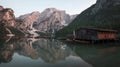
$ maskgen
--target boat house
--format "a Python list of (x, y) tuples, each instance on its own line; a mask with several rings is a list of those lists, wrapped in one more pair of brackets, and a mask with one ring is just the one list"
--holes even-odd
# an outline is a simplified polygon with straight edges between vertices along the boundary
[(94, 41), (101, 40), (115, 40), (117, 36), (117, 31), (115, 30), (99, 29), (94, 29), (84, 28), (80, 28), (78, 29), (74, 31), (73, 30), (73, 35), (74, 39), (79, 40), (91, 40), (89, 41), (93, 40), (91, 41), (96, 40)]

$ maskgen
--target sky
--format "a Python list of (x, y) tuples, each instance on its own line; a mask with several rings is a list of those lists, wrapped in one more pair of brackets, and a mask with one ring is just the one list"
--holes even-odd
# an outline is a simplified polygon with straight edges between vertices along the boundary
[(18, 17), (18, 16), (33, 12), (33, 11), (37, 11), (41, 12), (46, 9), (49, 8), (55, 8), (61, 10), (65, 10), (66, 12), (67, 13), (71, 15), (75, 14), (79, 14), (86, 9), (91, 6), (91, 5), (96, 3), (96, 0), (0, 0), (0, 5), (4, 7), (5, 8), (12, 8), (14, 11), (15, 16)]

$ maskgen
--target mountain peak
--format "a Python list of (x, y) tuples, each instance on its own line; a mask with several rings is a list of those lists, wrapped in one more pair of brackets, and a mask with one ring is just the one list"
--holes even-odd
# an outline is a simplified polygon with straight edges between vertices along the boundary
[[(42, 13), (40, 13), (37, 11), (35, 11), (31, 13), (20, 16), (18, 19), (22, 20), (24, 22), (20, 25), (21, 27), (19, 28), (25, 29), (30, 29), (31, 32), (31, 29), (35, 30), (34, 29), (34, 28), (42, 32), (53, 32), (58, 31), (58, 30), (63, 28), (65, 26), (69, 24), (76, 16), (72, 16), (68, 14), (65, 14), (67, 13), (63, 10), (59, 10), (55, 8), (49, 8), (45, 9)], [(26, 30), (28, 31), (30, 31), (28, 30)]]
[(97, 0), (96, 4), (103, 5), (120, 5), (120, 0)]
[(44, 10), (50, 10), (48, 11), (55, 10), (59, 10), (55, 8), (48, 8)]
[(35, 11), (30, 14), (40, 14), (40, 12), (39, 11)]
[(97, 0), (95, 6), (92, 11), (94, 12), (92, 13), (94, 13), (103, 8), (109, 8), (111, 6), (115, 6), (120, 5), (120, 0)]
[(0, 6), (0, 11), (4, 9), (4, 7), (2, 6)]
[(43, 11), (44, 12), (52, 13), (55, 12), (60, 12), (58, 11), (62, 12), (65, 12), (65, 10), (61, 10), (54, 8), (48, 8)]
[(97, 0), (97, 2), (93, 5), (84, 11), (76, 17), (73, 21), (73, 22), (70, 23), (69, 26), (66, 27), (56, 33), (56, 36), (59, 37), (64, 37), (68, 35), (74, 31), (72, 30), (76, 30), (80, 28), (94, 28), (103, 29), (107, 29), (120, 30), (120, 0)]

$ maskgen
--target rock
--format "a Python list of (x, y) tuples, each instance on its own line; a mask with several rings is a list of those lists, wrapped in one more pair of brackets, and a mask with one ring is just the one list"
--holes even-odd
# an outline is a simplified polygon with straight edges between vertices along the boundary
[(1, 23), (5, 23), (5, 26), (10, 26), (15, 27), (16, 22), (15, 21), (14, 11), (10, 8), (6, 8), (4, 9), (1, 5), (0, 7), (0, 21)]
[(15, 34), (19, 32), (19, 34), (22, 34), (16, 27), (15, 17), (14, 12), (11, 8), (3, 8), (1, 5), (0, 7), (0, 37), (3, 38), (8, 34)]
[(71, 16), (64, 11), (63, 10), (59, 10), (54, 8), (48, 8), (44, 10), (41, 14), (37, 23), (34, 24), (34, 27), (40, 31), (42, 32), (46, 32), (53, 33), (61, 29), (69, 24), (76, 16), (77, 15), (73, 16), (75, 17)]
[(43, 32), (48, 32), (52, 33), (61, 29), (69, 24), (77, 15), (70, 15), (65, 12), (66, 11), (56, 9), (54, 8), (49, 8), (45, 9), (42, 13), (40, 13), (37, 11), (27, 14), (19, 16), (21, 17), (16, 18), (17, 22), (18, 20), (17, 27), (18, 27), (24, 31), (25, 33), (34, 34), (35, 34), (36, 31)]
[[(34, 31), (36, 31), (33, 27), (33, 23), (37, 22), (40, 15), (41, 14), (37, 11), (27, 14), (19, 16), (21, 17), (16, 18), (17, 20), (17, 24), (19, 25), (17, 25), (19, 29), (21, 29), (24, 33), (35, 34)], [(19, 21), (20, 21), (20, 22), (19, 23)]]

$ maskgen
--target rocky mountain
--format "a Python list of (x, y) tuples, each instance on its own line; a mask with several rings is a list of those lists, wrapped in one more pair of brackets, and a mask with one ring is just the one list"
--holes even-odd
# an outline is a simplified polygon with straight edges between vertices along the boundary
[(18, 35), (16, 34), (21, 33), (17, 28), (16, 30), (16, 24), (15, 20), (14, 11), (10, 8), (5, 8), (2, 6), (0, 6), (0, 39), (2, 36), (2, 39), (5, 35), (10, 34), (14, 34)]
[(24, 33), (33, 34), (38, 35), (34, 32), (38, 31), (39, 32), (44, 32), (53, 33), (61, 29), (69, 24), (77, 15), (70, 15), (65, 12), (66, 11), (56, 9), (54, 8), (48, 8), (43, 11), (44, 12), (39, 13), (38, 11), (23, 15), (19, 16), (21, 17), (16, 18), (16, 22), (18, 22), (17, 25), (17, 26), (19, 29), (24, 31)]
[(40, 15), (41, 14), (37, 11), (27, 14), (19, 16), (21, 17), (16, 18), (17, 23), (18, 21), (17, 27), (23, 31), (25, 32), (23, 33), (35, 34), (34, 31), (37, 31), (33, 28), (33, 24), (38, 21), (38, 19)]
[(75, 18), (74, 21), (69, 24), (69, 26), (68, 26), (56, 33), (56, 36), (60, 37), (65, 36), (69, 33), (72, 33), (72, 31), (77, 29), (81, 27), (84, 28), (94, 28), (111, 29), (120, 30), (120, 0), (97, 0), (96, 3), (84, 11)]
[(54, 8), (48, 8), (44, 10), (41, 14), (39, 18), (38, 22), (33, 25), (34, 27), (35, 28), (42, 32), (45, 32), (54, 33), (54, 32), (59, 30), (68, 25), (76, 16), (77, 15), (70, 16), (72, 15), (67, 14), (65, 11), (56, 9)]
[(0, 22), (5, 24), (5, 26), (15, 26), (16, 22), (15, 24), (15, 20), (14, 11), (10, 8), (5, 8), (1, 6), (0, 7)]
[(92, 8), (93, 13), (94, 13), (100, 10), (101, 9), (105, 8), (109, 8), (111, 6), (116, 6), (120, 5), (120, 0), (97, 0), (97, 1), (93, 9)]

